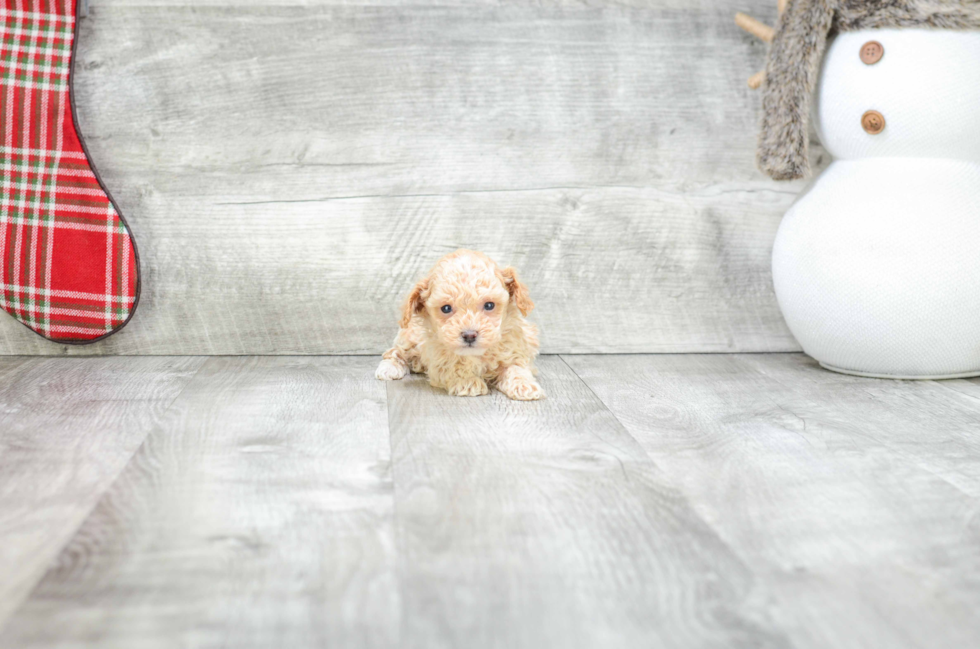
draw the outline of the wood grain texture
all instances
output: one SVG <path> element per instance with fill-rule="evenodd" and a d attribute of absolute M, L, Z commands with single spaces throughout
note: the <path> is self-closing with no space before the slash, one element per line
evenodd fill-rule
<path fill-rule="evenodd" d="M 540 378 L 550 398 L 533 404 L 513 402 L 496 392 L 482 399 L 450 399 L 417 375 L 388 386 L 403 607 L 401 647 L 785 647 L 781 633 L 765 621 L 766 590 L 691 509 L 635 442 L 578 378 L 558 358 L 544 358 Z"/>
<path fill-rule="evenodd" d="M 86 359 L 11 359 L 0 360 L 0 576 L 0 627 L 33 588 L 134 453 L 141 442 L 204 361 L 196 358 Z"/>
<path fill-rule="evenodd" d="M 410 2 L 384 5 L 318 2 L 181 3 L 105 0 L 83 22 L 76 85 L 80 121 L 96 163 L 124 211 L 139 241 L 145 281 L 141 308 L 129 328 L 95 347 L 61 349 L 0 317 L 0 353 L 141 354 L 333 354 L 381 352 L 394 336 L 398 304 L 412 284 L 440 255 L 462 246 L 478 248 L 521 270 L 535 297 L 546 352 L 778 351 L 798 349 L 779 313 L 771 288 L 769 256 L 776 225 L 802 185 L 771 183 L 753 168 L 759 97 L 744 87 L 744 78 L 763 64 L 764 48 L 731 23 L 736 9 L 770 20 L 776 4 L 767 0 L 708 2 Z"/>
<path fill-rule="evenodd" d="M 980 501 L 980 384 L 973 380 L 944 383 L 885 381 L 841 376 L 819 369 L 813 361 L 798 355 L 569 357 L 565 358 L 683 492 L 695 509 L 772 592 L 771 620 L 786 632 L 793 647 L 974 647 L 980 637 L 980 579 Z"/>
<path fill-rule="evenodd" d="M 474 647 L 858 648 L 971 647 L 980 635 L 980 525 L 980 380 L 904 382 L 854 378 L 825 372 L 800 354 L 543 357 L 540 378 L 550 398 L 538 403 L 513 403 L 497 393 L 474 399 L 451 398 L 416 376 L 388 385 L 373 380 L 374 358 L 0 359 L 0 649 L 55 647 Z"/>
<path fill-rule="evenodd" d="M 384 386 L 372 377 L 373 360 L 357 359 L 210 359 L 171 408 L 165 422 L 153 432 L 0 637 L 1 647 L 237 647 L 392 646 L 399 616 L 392 524 L 392 498 Z"/>

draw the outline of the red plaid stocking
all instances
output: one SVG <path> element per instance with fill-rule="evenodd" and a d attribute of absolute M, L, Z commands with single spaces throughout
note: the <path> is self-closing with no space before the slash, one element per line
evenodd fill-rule
<path fill-rule="evenodd" d="M 3 0 L 0 11 L 0 292 L 0 306 L 42 337 L 64 343 L 87 343 L 103 338 L 125 325 L 135 309 L 139 293 L 138 258 L 129 229 L 92 166 L 77 130 L 71 93 L 76 27 L 76 0 Z"/>

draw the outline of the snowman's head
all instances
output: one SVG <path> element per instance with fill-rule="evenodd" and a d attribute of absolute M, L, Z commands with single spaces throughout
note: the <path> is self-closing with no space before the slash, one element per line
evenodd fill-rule
<path fill-rule="evenodd" d="M 980 31 L 964 31 L 913 29 L 876 29 L 841 33 L 830 43 L 822 63 L 817 90 L 813 102 L 813 121 L 821 142 L 836 159 L 854 159 L 878 157 L 904 157 L 960 159 L 980 162 Z M 880 44 L 879 58 L 862 57 L 862 48 L 871 41 Z M 883 120 L 882 125 L 862 121 L 862 115 L 875 111 L 874 120 Z"/>
<path fill-rule="evenodd" d="M 809 117 L 812 103 L 816 103 L 818 125 L 829 151 L 840 157 L 939 157 L 978 160 L 978 122 L 974 110 L 980 103 L 980 52 L 980 3 L 972 0 L 794 0 L 783 10 L 770 48 L 763 93 L 763 124 L 758 149 L 758 167 L 775 179 L 801 178 L 809 174 Z M 840 34 L 824 57 L 829 34 Z M 862 129 L 862 116 L 877 110 L 864 124 L 875 128 Z M 879 41 L 883 51 L 867 46 L 870 40 Z M 810 102 L 815 90 L 819 97 Z"/>

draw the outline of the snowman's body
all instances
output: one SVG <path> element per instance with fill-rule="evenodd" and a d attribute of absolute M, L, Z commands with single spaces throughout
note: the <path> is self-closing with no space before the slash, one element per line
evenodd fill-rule
<path fill-rule="evenodd" d="M 788 324 L 805 351 L 831 370 L 878 376 L 925 378 L 980 375 L 980 32 L 916 29 L 882 29 L 841 33 L 828 45 L 814 102 L 814 118 L 819 138 L 835 160 L 787 212 L 774 245 L 773 271 L 776 293 Z M 862 114 L 875 109 L 885 117 L 885 129 L 873 136 L 862 127 Z M 861 47 L 871 40 L 881 43 L 885 53 L 871 66 L 860 59 Z"/>

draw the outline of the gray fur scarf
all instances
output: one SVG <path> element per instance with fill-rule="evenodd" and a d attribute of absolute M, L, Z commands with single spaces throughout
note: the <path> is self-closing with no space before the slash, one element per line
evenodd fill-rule
<path fill-rule="evenodd" d="M 763 97 L 763 119 L 757 154 L 757 162 L 760 169 L 776 180 L 798 179 L 809 175 L 808 142 L 810 98 L 815 86 L 828 36 L 833 33 L 874 28 L 905 27 L 922 27 L 959 30 L 980 29 L 980 0 L 790 0 L 781 17 L 769 53 Z"/>

